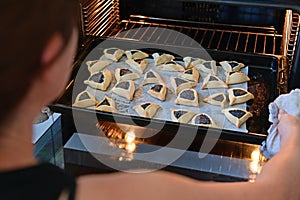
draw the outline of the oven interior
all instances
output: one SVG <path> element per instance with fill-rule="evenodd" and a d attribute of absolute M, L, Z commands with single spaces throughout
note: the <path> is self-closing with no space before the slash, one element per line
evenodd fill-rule
<path fill-rule="evenodd" d="M 163 0 L 151 0 L 147 1 L 131 0 L 80 0 L 80 25 L 81 35 L 79 43 L 80 45 L 70 82 L 64 95 L 51 106 L 53 110 L 63 114 L 63 131 L 64 145 L 74 132 L 87 133 L 91 135 L 99 135 L 99 131 L 108 137 L 117 141 L 124 139 L 125 133 L 117 127 L 122 126 L 138 131 L 143 128 L 143 133 L 155 130 L 155 123 L 160 124 L 160 121 L 152 123 L 153 127 L 144 129 L 150 122 L 142 118 L 129 117 L 116 115 L 112 117 L 109 113 L 101 112 L 97 113 L 97 120 L 92 120 L 95 113 L 82 109 L 72 109 L 72 95 L 75 77 L 82 63 L 88 60 L 96 59 L 97 55 L 91 53 L 96 46 L 105 40 L 111 40 L 116 43 L 121 42 L 126 42 L 132 45 L 139 42 L 178 46 L 185 48 L 193 48 L 193 44 L 188 40 L 181 40 L 175 35 L 165 35 L 161 28 L 165 28 L 185 34 L 196 41 L 209 52 L 214 59 L 219 60 L 232 59 L 247 63 L 250 67 L 249 74 L 251 81 L 248 86 L 249 91 L 255 94 L 258 100 L 248 103 L 247 108 L 256 116 L 247 122 L 248 134 L 241 135 L 237 132 L 222 130 L 221 140 L 212 150 L 213 154 L 232 158 L 251 159 L 251 153 L 255 146 L 245 148 L 245 144 L 228 142 L 233 141 L 259 144 L 265 139 L 268 126 L 268 114 L 267 105 L 279 95 L 300 86 L 300 71 L 297 67 L 299 56 L 299 35 L 300 13 L 292 7 L 282 7 L 270 4 L 255 5 L 250 2 L 228 1 L 224 3 L 216 3 L 207 1 Z M 152 144 L 163 146 L 169 143 L 178 129 L 177 123 L 168 122 L 164 124 L 164 129 L 160 131 L 154 136 L 138 141 L 143 144 Z M 198 152 L 207 129 L 199 127 L 198 134 L 193 142 L 189 147 L 190 151 Z M 80 116 L 80 120 L 86 124 L 82 130 L 76 130 L 73 120 L 73 114 Z M 189 132 L 194 127 L 186 126 L 183 132 Z M 132 118 L 137 126 L 130 126 Z M 181 149 L 180 144 L 176 144 L 174 148 Z M 211 130 L 209 134 L 213 137 L 215 131 Z M 115 121 L 122 122 L 116 125 Z"/>
<path fill-rule="evenodd" d="M 266 4 L 262 6 L 252 5 L 249 1 L 247 6 L 244 2 L 233 2 L 225 4 L 196 1 L 174 1 L 166 0 L 162 1 L 154 0 L 149 1 L 127 0 L 86 0 L 80 2 L 81 24 L 81 46 L 77 66 L 84 61 L 93 48 L 104 38 L 127 41 L 154 43 L 187 47 L 193 47 L 192 43 L 188 40 L 178 38 L 178 35 L 166 35 L 160 28 L 174 30 L 189 36 L 210 52 L 213 58 L 221 60 L 231 55 L 232 59 L 239 60 L 239 56 L 244 57 L 241 61 L 255 65 L 266 66 L 264 70 L 260 67 L 250 71 L 251 80 L 248 89 L 255 94 L 256 101 L 247 106 L 255 116 L 265 115 L 261 118 L 255 117 L 249 121 L 247 126 L 250 132 L 266 134 L 268 123 L 268 114 L 267 105 L 279 95 L 297 87 L 300 83 L 297 65 L 299 54 L 297 57 L 300 15 L 291 8 L 282 8 Z"/>

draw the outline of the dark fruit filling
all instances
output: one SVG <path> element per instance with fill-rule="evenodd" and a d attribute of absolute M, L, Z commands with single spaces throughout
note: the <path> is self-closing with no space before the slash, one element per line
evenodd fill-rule
<path fill-rule="evenodd" d="M 95 64 L 99 61 L 95 61 L 91 62 L 90 66 L 96 65 Z"/>
<path fill-rule="evenodd" d="M 144 103 L 146 104 L 142 104 L 141 106 L 144 110 L 149 106 L 150 106 L 151 103 Z"/>
<path fill-rule="evenodd" d="M 214 76 L 210 76 L 209 81 L 218 81 L 218 79 Z"/>
<path fill-rule="evenodd" d="M 128 69 L 121 69 L 120 72 L 120 76 L 124 76 L 124 75 L 132 73 L 132 71 Z"/>
<path fill-rule="evenodd" d="M 196 115 L 195 122 L 197 124 L 211 124 L 211 120 L 205 115 L 201 114 L 197 116 Z"/>
<path fill-rule="evenodd" d="M 180 97 L 186 99 L 190 100 L 194 100 L 195 99 L 194 92 L 191 90 L 187 90 L 183 91 L 180 95 Z"/>
<path fill-rule="evenodd" d="M 234 96 L 242 96 L 246 94 L 247 94 L 247 92 L 243 90 L 238 89 L 234 89 L 233 92 Z"/>
<path fill-rule="evenodd" d="M 230 61 L 232 62 L 228 62 L 228 63 L 232 68 L 238 66 L 240 64 L 234 61 Z"/>
<path fill-rule="evenodd" d="M 116 50 L 117 49 L 110 49 L 106 52 L 109 54 L 114 54 Z"/>
<path fill-rule="evenodd" d="M 154 73 L 150 71 L 151 72 L 148 72 L 146 77 L 149 78 L 155 78 L 155 77 Z"/>
<path fill-rule="evenodd" d="M 79 100 L 80 101 L 87 99 L 89 99 L 90 98 L 87 93 L 88 92 L 84 92 L 84 93 L 80 95 Z"/>
<path fill-rule="evenodd" d="M 230 111 L 229 112 L 229 113 L 238 118 L 244 117 L 243 116 L 247 113 L 245 111 L 239 110 L 232 110 Z"/>
<path fill-rule="evenodd" d="M 180 85 L 184 83 L 187 83 L 188 81 L 178 78 L 175 78 L 175 81 L 176 85 Z"/>
<path fill-rule="evenodd" d="M 119 83 L 115 86 L 121 88 L 122 88 L 126 90 L 129 89 L 129 82 L 123 82 Z"/>
<path fill-rule="evenodd" d="M 180 111 L 174 111 L 174 116 L 178 119 L 183 115 L 187 113 L 187 111 L 183 111 L 179 110 Z"/>
<path fill-rule="evenodd" d="M 216 101 L 222 102 L 224 99 L 223 95 L 219 95 L 215 97 L 212 99 Z"/>
<path fill-rule="evenodd" d="M 102 72 L 95 74 L 90 77 L 90 81 L 91 80 L 95 82 L 100 83 L 104 82 L 104 76 Z"/>
<path fill-rule="evenodd" d="M 212 67 L 210 62 L 206 62 L 202 64 L 206 67 L 206 68 L 211 69 Z"/>
<path fill-rule="evenodd" d="M 186 74 L 192 74 L 193 73 L 192 69 L 188 69 L 190 70 L 186 70 L 185 73 Z"/>
<path fill-rule="evenodd" d="M 99 106 L 104 105 L 110 106 L 110 104 L 108 100 L 106 99 L 104 99 L 99 105 Z"/>
<path fill-rule="evenodd" d="M 144 60 L 142 59 L 137 59 L 133 61 L 137 62 L 138 64 L 142 64 L 140 63 Z"/>
<path fill-rule="evenodd" d="M 152 90 L 156 92 L 160 92 L 163 86 L 161 85 L 153 85 L 155 86 L 151 87 L 151 91 Z"/>

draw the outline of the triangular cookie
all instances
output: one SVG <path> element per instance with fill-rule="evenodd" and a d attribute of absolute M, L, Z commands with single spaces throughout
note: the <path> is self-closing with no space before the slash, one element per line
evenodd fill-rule
<path fill-rule="evenodd" d="M 222 114 L 223 112 L 224 114 L 229 121 L 236 125 L 236 127 L 240 128 L 240 127 L 243 123 L 247 121 L 247 119 L 253 116 L 251 113 L 245 110 L 238 108 L 230 108 L 222 110 Z"/>
<path fill-rule="evenodd" d="M 226 84 L 228 84 L 228 85 L 241 83 L 249 81 L 250 79 L 247 75 L 242 72 L 238 71 L 239 72 L 230 72 L 226 73 Z"/>
<path fill-rule="evenodd" d="M 220 63 L 220 64 L 226 72 L 230 72 L 235 71 L 233 72 L 237 71 L 241 71 L 239 70 L 243 68 L 246 66 L 242 63 L 240 63 L 236 61 L 223 61 L 221 62 Z"/>
<path fill-rule="evenodd" d="M 183 89 L 187 89 L 191 88 L 196 87 L 196 83 L 194 82 L 189 81 L 185 79 L 178 77 L 171 77 L 171 84 L 174 90 L 176 95 L 182 91 Z"/>
<path fill-rule="evenodd" d="M 183 66 L 178 63 L 174 61 L 168 61 L 168 62 L 161 64 L 157 66 L 157 69 L 165 71 L 176 72 L 182 72 L 186 69 Z"/>
<path fill-rule="evenodd" d="M 201 63 L 205 62 L 205 60 L 198 58 L 188 57 L 184 57 L 183 60 L 185 64 L 185 68 L 188 69 L 196 67 L 198 64 L 203 64 Z"/>
<path fill-rule="evenodd" d="M 124 53 L 124 50 L 118 48 L 112 47 L 114 48 L 110 48 L 104 49 L 104 56 L 108 59 L 113 60 L 111 61 L 117 62 L 121 59 Z"/>
<path fill-rule="evenodd" d="M 128 59 L 138 60 L 143 59 L 148 57 L 150 56 L 146 53 L 140 50 L 128 50 L 130 51 L 125 51 L 125 53 Z"/>
<path fill-rule="evenodd" d="M 84 83 L 96 89 L 99 89 L 103 91 L 106 91 L 110 84 L 112 80 L 113 76 L 111 72 L 109 70 L 105 69 L 106 70 L 100 71 L 101 72 L 91 74 L 87 81 L 86 79 L 84 82 Z"/>
<path fill-rule="evenodd" d="M 195 68 L 190 68 L 192 69 L 188 69 L 183 72 L 183 74 L 179 74 L 178 76 L 185 79 L 196 82 L 198 83 L 200 74 L 199 73 L 197 69 Z"/>
<path fill-rule="evenodd" d="M 125 62 L 132 68 L 137 71 L 141 73 L 144 73 L 145 68 L 146 68 L 149 63 L 149 61 L 142 59 L 139 60 L 127 59 Z"/>
<path fill-rule="evenodd" d="M 110 62 L 101 60 L 95 60 L 93 61 L 87 61 L 86 63 L 91 74 L 99 72 L 104 68 L 110 64 Z"/>
<path fill-rule="evenodd" d="M 106 96 L 97 104 L 97 105 L 95 109 L 101 111 L 116 113 L 118 112 L 116 108 L 114 100 Z"/>
<path fill-rule="evenodd" d="M 155 64 L 156 66 L 162 64 L 173 60 L 174 59 L 176 58 L 174 56 L 169 54 L 165 54 L 159 55 L 158 53 L 154 53 L 153 55 L 152 53 L 153 60 L 154 58 Z"/>
<path fill-rule="evenodd" d="M 218 77 L 212 74 L 208 74 L 208 76 L 204 79 L 202 87 L 202 89 L 217 88 L 228 88 L 228 85 L 225 83 Z"/>
<path fill-rule="evenodd" d="M 112 89 L 111 91 L 116 94 L 125 98 L 129 100 L 132 100 L 134 95 L 135 89 L 135 85 L 133 81 L 132 80 L 128 80 L 126 81 L 118 82 Z"/>
<path fill-rule="evenodd" d="M 117 68 L 115 72 L 115 77 L 118 83 L 119 82 L 127 80 L 133 80 L 138 79 L 140 78 L 139 74 L 135 73 L 130 70 L 126 68 Z"/>
<path fill-rule="evenodd" d="M 157 85 L 153 85 L 147 92 L 149 94 L 155 98 L 156 98 L 162 101 L 165 101 L 166 98 L 167 88 L 165 85 L 161 84 L 155 84 Z"/>
<path fill-rule="evenodd" d="M 211 117 L 208 114 L 204 113 L 200 113 L 202 114 L 198 114 L 193 117 L 192 122 L 193 124 L 202 126 L 207 127 L 217 127 L 215 123 Z"/>
<path fill-rule="evenodd" d="M 204 102 L 214 105 L 218 106 L 225 107 L 226 97 L 227 96 L 223 93 L 216 93 L 218 94 L 214 94 L 207 97 L 201 100 Z"/>
<path fill-rule="evenodd" d="M 172 121 L 182 123 L 188 123 L 193 117 L 196 113 L 191 111 L 179 109 L 170 109 L 171 113 L 171 117 Z"/>
<path fill-rule="evenodd" d="M 133 108 L 140 116 L 148 118 L 153 118 L 153 117 L 156 113 L 160 107 L 159 105 L 154 103 L 148 102 L 144 103 L 142 103 L 134 106 Z"/>
<path fill-rule="evenodd" d="M 249 100 L 255 98 L 253 97 L 255 96 L 246 90 L 242 88 L 232 88 L 228 90 L 229 98 L 229 105 L 233 105 L 247 102 Z"/>
<path fill-rule="evenodd" d="M 196 68 L 206 73 L 215 74 L 217 73 L 217 70 L 216 61 L 212 60 L 213 61 L 206 61 L 202 63 L 197 65 Z"/>
<path fill-rule="evenodd" d="M 146 72 L 144 76 L 143 85 L 150 84 L 164 84 L 164 82 L 160 75 L 156 72 L 152 70 L 150 70 Z"/>
<path fill-rule="evenodd" d="M 78 94 L 73 105 L 73 106 L 80 107 L 85 107 L 94 106 L 98 103 L 94 96 L 95 95 L 93 95 L 89 92 L 85 90 Z"/>
<path fill-rule="evenodd" d="M 181 91 L 175 101 L 176 104 L 186 105 L 189 106 L 199 106 L 198 97 L 198 92 L 197 94 L 196 90 L 192 89 L 185 89 Z"/>

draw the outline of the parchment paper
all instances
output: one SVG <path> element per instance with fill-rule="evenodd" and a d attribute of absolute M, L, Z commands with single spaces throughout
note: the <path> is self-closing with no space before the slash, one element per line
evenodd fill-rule
<path fill-rule="evenodd" d="M 228 130 L 232 130 L 242 132 L 248 132 L 246 128 L 246 122 L 239 128 L 226 119 L 223 113 L 221 112 L 224 108 L 206 103 L 202 102 L 202 99 L 216 93 L 224 93 L 227 97 L 228 95 L 227 90 L 230 88 L 234 88 L 239 87 L 247 90 L 247 83 L 244 83 L 232 85 L 227 89 L 207 89 L 203 90 L 201 89 L 203 81 L 207 74 L 199 70 L 200 76 L 199 82 L 194 89 L 198 92 L 199 98 L 199 107 L 181 105 L 177 105 L 174 103 L 176 96 L 171 85 L 170 77 L 172 76 L 177 77 L 181 72 L 170 72 L 159 70 L 155 67 L 153 59 L 147 58 L 150 64 L 147 67 L 144 72 L 146 72 L 151 69 L 159 73 L 165 82 L 167 87 L 168 87 L 166 101 L 160 101 L 146 93 L 153 84 L 149 84 L 144 86 L 141 84 L 144 78 L 144 74 L 141 74 L 133 69 L 125 63 L 126 58 L 125 56 L 118 62 L 113 62 L 105 68 L 109 70 L 115 75 L 115 69 L 120 68 L 127 68 L 135 72 L 140 74 L 140 79 L 134 80 L 136 88 L 134 99 L 130 101 L 111 92 L 111 88 L 116 84 L 116 80 L 114 79 L 107 90 L 107 91 L 96 90 L 88 86 L 87 86 L 86 90 L 94 94 L 97 100 L 101 101 L 105 95 L 111 97 L 115 101 L 117 110 L 122 114 L 136 116 L 140 116 L 131 108 L 135 105 L 144 102 L 151 102 L 159 104 L 161 107 L 153 118 L 165 121 L 171 121 L 171 115 L 170 108 L 190 110 L 196 113 L 205 113 L 211 116 L 219 128 Z M 225 82 L 226 79 L 225 72 L 222 67 L 218 67 L 218 71 L 217 76 Z M 232 107 L 246 109 L 246 103 L 230 106 Z M 248 75 L 248 67 L 244 67 L 241 71 Z M 225 108 L 229 107 L 228 102 L 228 97 L 227 98 L 227 103 Z M 102 56 L 101 60 L 109 60 Z M 180 64 L 184 65 L 184 63 L 179 61 Z M 88 66 L 84 64 L 86 68 Z"/>

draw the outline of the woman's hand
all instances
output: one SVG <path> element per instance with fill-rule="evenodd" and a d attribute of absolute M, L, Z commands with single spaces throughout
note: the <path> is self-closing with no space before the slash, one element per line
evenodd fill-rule
<path fill-rule="evenodd" d="M 278 126 L 278 130 L 281 138 L 280 145 L 281 143 L 281 148 L 289 139 L 294 134 L 299 134 L 300 136 L 300 118 L 298 117 L 293 116 L 287 113 L 283 110 L 280 110 L 279 113 L 278 117 L 279 121 Z"/>

